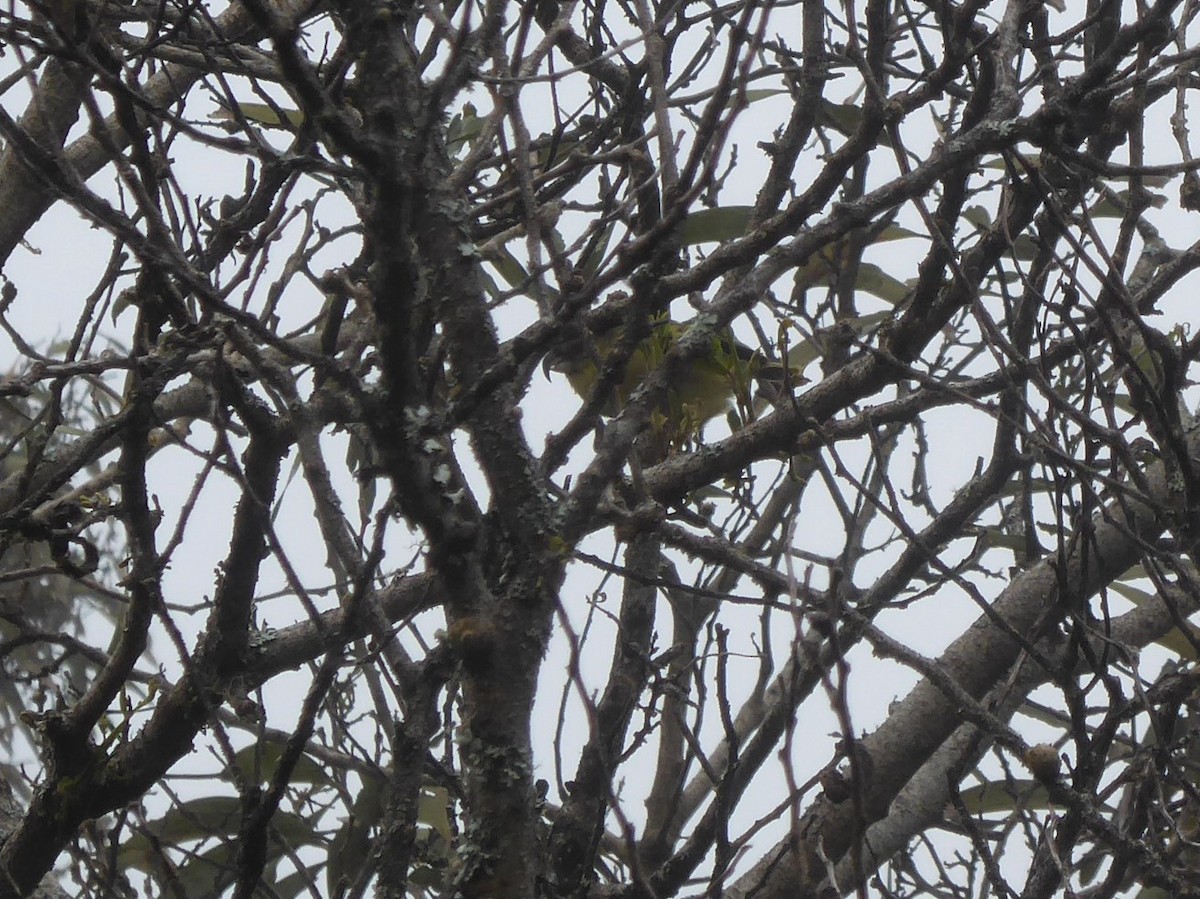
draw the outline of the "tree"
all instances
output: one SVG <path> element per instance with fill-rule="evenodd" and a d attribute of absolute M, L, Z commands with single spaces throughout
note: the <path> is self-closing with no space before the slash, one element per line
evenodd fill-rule
<path fill-rule="evenodd" d="M 1197 78 L 1192 4 L 846 2 L 431 2 L 244 0 L 231 4 L 30 0 L 0 13 L 5 68 L 0 116 L 0 323 L 10 339 L 0 509 L 5 738 L 0 895 L 119 895 L 583 897 L 921 895 L 1195 896 L 1197 863 L 1195 559 L 1200 491 L 1187 288 L 1200 248 L 1177 238 L 1200 205 L 1186 104 Z"/>

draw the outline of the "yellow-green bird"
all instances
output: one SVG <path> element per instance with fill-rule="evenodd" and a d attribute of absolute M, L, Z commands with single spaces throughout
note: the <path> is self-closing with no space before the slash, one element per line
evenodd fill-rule
<path fill-rule="evenodd" d="M 780 356 L 786 358 L 786 365 L 769 362 L 766 355 L 739 342 L 729 330 L 714 339 L 710 353 L 694 359 L 669 388 L 650 419 L 658 450 L 668 452 L 692 441 L 708 421 L 736 406 L 746 419 L 753 418 L 758 397 L 776 402 L 792 389 L 807 382 L 802 373 L 807 364 L 821 357 L 831 366 L 839 364 L 834 352 L 848 350 L 851 343 L 891 314 L 885 311 L 848 319 L 790 345 L 786 338 L 797 328 L 786 320 L 780 324 Z M 614 416 L 649 373 L 660 366 L 687 326 L 660 314 L 649 323 L 649 335 L 632 349 L 622 346 L 623 327 L 619 325 L 569 340 L 549 353 L 544 366 L 565 374 L 574 390 L 585 400 L 590 399 L 611 356 L 618 381 L 609 388 L 600 413 Z M 836 287 L 857 248 L 920 235 L 885 220 L 867 227 L 865 235 L 844 235 L 811 254 L 793 272 L 793 292 Z M 876 296 L 895 307 L 905 301 L 911 289 L 873 263 L 858 260 L 853 289 Z M 706 210 L 693 218 L 718 214 L 727 219 L 731 210 Z M 684 242 L 702 242 L 695 234 L 690 240 Z"/>
<path fill-rule="evenodd" d="M 651 429 L 660 448 L 667 451 L 681 447 L 696 437 L 706 422 L 736 407 L 746 415 L 750 414 L 754 384 L 765 376 L 781 381 L 780 369 L 773 365 L 769 375 L 764 355 L 738 341 L 729 331 L 714 338 L 709 353 L 692 360 L 681 376 L 670 386 L 652 414 Z M 601 410 L 604 415 L 615 416 L 646 377 L 661 365 L 687 326 L 660 315 L 651 322 L 649 335 L 633 348 Z M 606 363 L 619 348 L 623 329 L 620 325 L 600 334 L 593 334 L 571 341 L 551 354 L 546 367 L 562 372 L 580 398 L 590 399 Z M 798 372 L 793 372 L 792 384 L 804 383 Z"/>

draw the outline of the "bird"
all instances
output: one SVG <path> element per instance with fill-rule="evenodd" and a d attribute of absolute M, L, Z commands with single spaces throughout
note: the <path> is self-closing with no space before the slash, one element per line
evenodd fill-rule
<path fill-rule="evenodd" d="M 690 361 L 661 397 L 651 415 L 650 426 L 654 444 L 664 452 L 683 448 L 696 439 L 707 422 L 736 408 L 743 419 L 754 416 L 756 386 L 769 381 L 777 397 L 780 385 L 794 386 L 805 382 L 798 365 L 785 372 L 782 366 L 770 363 L 765 354 L 744 344 L 727 329 L 713 337 L 709 351 Z M 614 417 L 646 377 L 661 366 L 688 326 L 661 313 L 649 320 L 646 336 L 632 347 L 624 345 L 625 326 L 619 324 L 599 333 L 586 332 L 563 342 L 547 356 L 544 369 L 564 374 L 573 390 L 587 401 L 598 388 L 608 391 L 599 409 L 601 416 Z"/>

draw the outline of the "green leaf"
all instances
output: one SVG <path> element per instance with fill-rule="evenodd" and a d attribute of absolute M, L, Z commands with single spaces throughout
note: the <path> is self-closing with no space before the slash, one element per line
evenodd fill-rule
<path fill-rule="evenodd" d="M 234 763 L 247 782 L 267 783 L 273 778 L 285 748 L 281 743 L 265 742 L 248 746 L 237 752 Z M 327 772 L 324 765 L 307 755 L 302 755 L 293 769 L 289 782 L 323 786 L 332 785 L 332 781 Z"/>
<path fill-rule="evenodd" d="M 437 832 L 446 843 L 450 843 L 453 835 L 449 815 L 449 793 L 444 787 L 422 787 L 418 801 L 418 823 L 426 826 Z"/>
<path fill-rule="evenodd" d="M 1086 885 L 1094 881 L 1101 868 L 1101 866 L 1106 860 L 1105 853 L 1094 853 L 1089 856 L 1081 860 L 1076 869 L 1076 873 L 1081 883 Z"/>
<path fill-rule="evenodd" d="M 1046 478 L 1015 476 L 1006 483 L 999 493 L 1000 497 L 1012 497 L 1021 493 L 1026 489 L 1035 494 L 1047 492 L 1057 486 L 1054 482 Z"/>
<path fill-rule="evenodd" d="M 1140 606 L 1157 600 L 1157 594 L 1133 586 L 1122 582 L 1113 582 L 1109 588 L 1120 595 L 1127 599 L 1135 605 Z"/>
<path fill-rule="evenodd" d="M 880 231 L 874 238 L 869 245 L 891 242 L 893 241 L 912 238 L 923 238 L 926 236 L 921 233 L 896 224 L 889 224 Z"/>
<path fill-rule="evenodd" d="M 1004 157 L 997 157 L 981 164 L 982 168 L 992 169 L 1005 172 L 1009 170 L 1009 163 Z M 1035 168 L 1040 166 L 1040 154 L 1026 152 L 1020 154 L 1024 161 Z"/>
<path fill-rule="evenodd" d="M 352 884 L 365 863 L 370 847 L 370 832 L 382 815 L 385 785 L 379 781 L 364 778 L 364 784 L 352 806 L 351 813 L 334 838 L 326 871 L 327 895 L 340 895 L 347 885 Z"/>
<path fill-rule="evenodd" d="M 447 877 L 445 872 L 428 865 L 415 865 L 409 873 L 409 884 L 427 891 L 434 891 L 446 883 Z"/>
<path fill-rule="evenodd" d="M 835 285 L 841 273 L 850 261 L 852 237 L 846 236 L 835 242 L 824 246 L 805 259 L 795 272 L 796 284 L 806 289 L 813 287 Z M 882 271 L 878 265 L 861 261 L 858 288 L 896 304 L 908 296 L 908 286 Z M 889 225 L 880 231 L 867 246 L 923 236 L 899 225 Z"/>
<path fill-rule="evenodd" d="M 1114 195 L 1105 197 L 1093 205 L 1088 212 L 1094 217 L 1117 218 L 1123 218 L 1127 211 L 1131 202 L 1129 190 L 1120 190 Z M 1161 194 L 1151 193 L 1147 198 L 1151 206 L 1155 208 L 1161 208 L 1166 205 L 1167 197 Z"/>
<path fill-rule="evenodd" d="M 979 230 L 986 230 L 991 226 L 992 218 L 990 211 L 980 205 L 974 205 L 965 209 L 960 217 Z"/>
<path fill-rule="evenodd" d="M 237 863 L 238 845 L 233 842 L 223 842 L 189 858 L 179 866 L 173 877 L 184 888 L 183 894 L 193 897 L 217 897 L 234 882 L 237 875 Z M 268 858 L 263 880 L 253 894 L 264 899 L 273 895 L 284 895 L 277 891 L 273 894 L 265 885 L 274 881 L 274 870 L 283 851 L 283 846 L 274 840 L 268 849 Z"/>
<path fill-rule="evenodd" d="M 733 498 L 732 492 L 713 485 L 706 485 L 689 492 L 688 499 L 697 504 L 707 502 L 725 501 Z"/>
<path fill-rule="evenodd" d="M 486 269 L 480 268 L 477 273 L 483 290 L 489 295 L 494 298 L 499 298 L 502 292 L 495 280 Z"/>
<path fill-rule="evenodd" d="M 305 122 L 305 114 L 302 110 L 285 108 L 264 103 L 239 102 L 237 104 L 237 110 L 245 120 L 265 127 L 286 130 L 294 130 Z M 211 119 L 239 122 L 239 115 L 231 108 L 223 103 L 218 110 L 210 114 Z"/>
<path fill-rule="evenodd" d="M 859 337 L 863 336 L 885 322 L 890 321 L 893 317 L 894 313 L 888 309 L 875 312 L 842 320 L 851 327 Z"/>
<path fill-rule="evenodd" d="M 220 835 L 235 835 L 239 830 L 244 808 L 240 798 L 232 796 L 212 796 L 192 799 L 172 808 L 160 818 L 148 824 L 148 829 L 160 842 L 173 845 Z"/>
<path fill-rule="evenodd" d="M 299 896 L 311 896 L 310 884 L 317 882 L 317 878 L 322 866 L 308 866 L 304 869 L 295 871 L 273 884 L 274 895 L 282 899 L 294 899 Z"/>
<path fill-rule="evenodd" d="M 1030 261 L 1034 259 L 1038 251 L 1038 244 L 1027 234 L 1020 234 L 1013 240 L 1010 248 L 1013 257 L 1018 260 L 1025 261 Z"/>
<path fill-rule="evenodd" d="M 735 106 L 742 102 L 747 106 L 760 100 L 781 95 L 786 95 L 790 93 L 786 88 L 776 88 L 774 89 L 755 89 L 747 90 L 740 94 L 731 98 L 726 105 L 727 109 Z"/>
<path fill-rule="evenodd" d="M 612 220 L 606 225 L 588 253 L 580 262 L 579 269 L 584 278 L 589 278 L 595 275 L 603 261 L 616 226 L 616 221 Z"/>
<path fill-rule="evenodd" d="M 1025 547 L 1026 541 L 1025 535 L 1009 533 L 996 526 L 987 526 L 979 529 L 979 535 L 983 537 L 987 548 L 1001 548 L 1020 553 Z"/>
<path fill-rule="evenodd" d="M 1069 722 L 1065 713 L 1043 707 L 1027 700 L 1020 708 L 1019 712 L 1022 716 L 1041 723 L 1055 730 L 1061 729 Z"/>
<path fill-rule="evenodd" d="M 686 246 L 709 242 L 721 242 L 739 238 L 746 233 L 753 210 L 753 206 L 730 206 L 696 211 L 686 216 L 680 227 L 679 235 L 682 243 Z"/>
<path fill-rule="evenodd" d="M 483 256 L 511 288 L 518 289 L 528 283 L 529 277 L 525 269 L 512 253 L 504 245 L 499 246 L 489 246 L 485 248 Z"/>
<path fill-rule="evenodd" d="M 971 814 L 977 815 L 1002 813 L 1006 814 L 1011 813 L 1016 807 L 1029 808 L 1046 808 L 1049 804 L 1049 796 L 1045 786 L 1031 779 L 1016 779 L 1009 784 L 1003 784 L 988 782 L 964 790 L 961 795 L 964 805 Z"/>
<path fill-rule="evenodd" d="M 175 806 L 160 818 L 147 824 L 146 831 L 133 834 L 121 848 L 118 858 L 122 867 L 135 867 L 148 872 L 155 869 L 159 855 L 157 846 L 174 846 L 221 837 L 236 837 L 240 830 L 244 814 L 244 805 L 237 796 L 212 796 L 193 799 Z M 290 812 L 277 812 L 271 819 L 271 828 L 293 846 L 323 844 L 325 840 L 310 821 Z"/>
<path fill-rule="evenodd" d="M 136 297 L 136 291 L 134 287 L 129 287 L 122 290 L 117 296 L 113 302 L 111 309 L 111 320 L 115 324 L 119 316 L 127 309 L 131 307 L 136 308 L 134 301 Z"/>
<path fill-rule="evenodd" d="M 1197 656 L 1195 645 L 1179 628 L 1174 628 L 1154 641 L 1184 659 L 1195 660 Z M 1157 593 L 1144 590 L 1122 582 L 1113 582 L 1109 588 L 1138 607 L 1151 603 L 1161 602 Z M 1189 630 L 1197 642 L 1200 642 L 1200 628 L 1188 623 Z"/>
<path fill-rule="evenodd" d="M 858 276 L 855 284 L 856 289 L 873 295 L 894 305 L 902 303 L 908 296 L 910 292 L 908 285 L 883 271 L 878 265 L 868 262 L 864 262 L 859 265 Z"/>
<path fill-rule="evenodd" d="M 1111 400 L 1114 406 L 1124 412 L 1135 417 L 1140 414 L 1138 407 L 1133 402 L 1128 393 L 1122 392 L 1118 392 L 1112 395 Z M 1111 368 L 1108 373 L 1110 382 L 1114 373 Z"/>
<path fill-rule="evenodd" d="M 803 377 L 806 367 L 821 356 L 821 351 L 813 341 L 807 338 L 788 347 L 787 354 L 787 363 L 790 370 L 790 377 L 793 384 Z"/>

